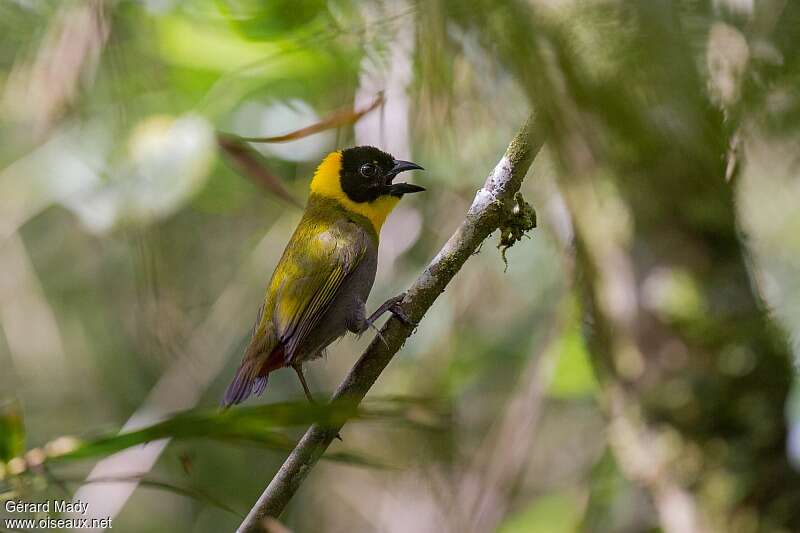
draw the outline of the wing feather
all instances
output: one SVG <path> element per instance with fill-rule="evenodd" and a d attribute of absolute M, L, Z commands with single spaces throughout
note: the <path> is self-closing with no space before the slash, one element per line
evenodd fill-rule
<path fill-rule="evenodd" d="M 273 280 L 279 282 L 272 317 L 279 340 L 285 347 L 286 363 L 290 363 L 302 346 L 303 342 L 314 329 L 338 293 L 344 281 L 359 265 L 367 249 L 366 237 L 362 229 L 347 222 L 323 228 L 319 226 L 313 231 L 300 235 L 296 235 Z"/>

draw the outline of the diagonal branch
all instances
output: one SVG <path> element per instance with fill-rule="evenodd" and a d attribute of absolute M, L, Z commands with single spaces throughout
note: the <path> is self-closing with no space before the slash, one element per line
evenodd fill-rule
<path fill-rule="evenodd" d="M 467 260 L 485 239 L 508 222 L 514 198 L 535 156 L 543 144 L 545 135 L 541 122 L 531 115 L 512 141 L 503 157 L 497 164 L 476 196 L 464 220 L 430 264 L 408 290 L 402 306 L 413 322 L 418 323 Z M 263 530 L 262 524 L 265 518 L 279 516 L 307 475 L 341 429 L 341 425 L 334 427 L 312 425 L 286 460 L 238 529 L 239 533 L 259 532 Z M 375 338 L 341 384 L 333 397 L 332 402 L 344 400 L 360 402 L 392 358 L 401 348 L 414 329 L 393 317 L 386 324 L 381 331 L 384 341 Z"/>

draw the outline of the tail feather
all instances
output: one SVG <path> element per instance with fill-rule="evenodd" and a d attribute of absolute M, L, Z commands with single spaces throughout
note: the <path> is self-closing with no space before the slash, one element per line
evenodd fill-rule
<path fill-rule="evenodd" d="M 267 380 L 267 375 L 259 376 L 260 364 L 256 361 L 252 359 L 245 359 L 237 370 L 233 380 L 227 388 L 221 403 L 222 407 L 226 408 L 240 403 L 247 399 L 257 388 L 258 395 L 264 390 Z"/>
<path fill-rule="evenodd" d="M 263 376 L 257 376 L 253 383 L 252 394 L 259 396 L 262 394 L 266 387 L 268 379 L 268 374 Z"/>
<path fill-rule="evenodd" d="M 237 370 L 233 380 L 227 388 L 221 404 L 224 409 L 242 402 L 252 395 L 261 395 L 266 387 L 269 373 L 285 365 L 284 356 L 284 351 L 281 345 L 277 345 L 267 358 L 246 356 Z"/>

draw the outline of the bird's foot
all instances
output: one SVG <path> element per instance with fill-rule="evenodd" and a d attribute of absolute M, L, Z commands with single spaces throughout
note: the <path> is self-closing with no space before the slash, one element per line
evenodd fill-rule
<path fill-rule="evenodd" d="M 405 310 L 400 305 L 406 294 L 404 293 L 392 298 L 392 302 L 388 308 L 389 311 L 400 321 L 407 326 L 414 327 L 418 326 L 418 323 L 413 321 Z"/>
<path fill-rule="evenodd" d="M 388 349 L 388 344 L 386 340 L 380 331 L 374 324 L 373 322 L 368 322 L 368 326 L 374 330 L 376 334 L 381 340 Z"/>

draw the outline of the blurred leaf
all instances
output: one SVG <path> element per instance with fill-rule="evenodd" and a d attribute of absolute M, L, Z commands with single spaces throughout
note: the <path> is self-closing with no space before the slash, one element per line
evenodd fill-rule
<path fill-rule="evenodd" d="M 17 400 L 11 400 L 0 405 L 0 462 L 7 462 L 12 458 L 21 456 L 25 450 L 25 432 L 21 407 Z"/>
<path fill-rule="evenodd" d="M 589 396 L 599 389 L 596 381 L 580 326 L 580 320 L 576 310 L 562 336 L 558 338 L 550 349 L 558 351 L 559 355 L 555 371 L 548 392 L 548 396 L 560 398 L 572 398 Z"/>
<path fill-rule="evenodd" d="M 361 406 L 361 416 L 362 420 L 383 421 L 388 421 L 395 425 L 401 424 L 414 429 L 426 431 L 439 431 L 444 430 L 451 415 L 450 406 L 443 402 L 441 398 L 394 395 L 372 398 L 363 402 Z"/>
<path fill-rule="evenodd" d="M 67 484 L 75 484 L 79 485 L 129 482 L 133 482 L 145 487 L 168 491 L 178 495 L 187 497 L 205 503 L 241 518 L 245 516 L 226 504 L 222 501 L 198 489 L 187 487 L 183 487 L 169 482 L 149 479 L 136 476 L 111 476 L 109 477 L 86 479 L 78 479 L 58 478 L 59 482 Z"/>
<path fill-rule="evenodd" d="M 201 410 L 179 413 L 166 420 L 138 430 L 86 440 L 63 437 L 46 446 L 48 460 L 53 461 L 80 459 L 111 454 L 130 447 L 165 438 L 207 438 L 231 443 L 256 444 L 272 449 L 285 451 L 293 448 L 297 442 L 277 429 L 319 424 L 325 426 L 340 425 L 350 419 L 373 420 L 391 420 L 395 423 L 404 422 L 418 428 L 426 429 L 441 427 L 436 414 L 423 415 L 429 402 L 425 399 L 404 398 L 396 400 L 390 398 L 381 400 L 379 408 L 359 407 L 341 400 L 335 404 L 311 404 L 306 401 L 279 403 L 249 407 L 241 407 L 225 411 L 213 410 Z M 351 452 L 338 452 L 324 456 L 330 460 L 361 466 L 387 468 L 386 463 Z"/>
<path fill-rule="evenodd" d="M 234 27 L 247 38 L 262 40 L 285 36 L 286 34 L 297 30 L 309 23 L 319 16 L 327 13 L 325 0 L 220 0 L 218 4 L 221 10 L 229 19 Z"/>
<path fill-rule="evenodd" d="M 0 108 L 19 119 L 29 122 L 32 127 L 27 131 L 42 140 L 80 93 L 80 81 L 94 75 L 98 65 L 98 61 L 110 32 L 109 10 L 102 1 L 67 2 L 49 22 L 46 35 L 42 38 L 37 53 L 29 64 L 15 66 L 16 74 L 7 80 L 0 102 Z"/>
<path fill-rule="evenodd" d="M 352 107 L 342 108 L 333 112 L 318 122 L 297 130 L 282 135 L 267 137 L 244 137 L 221 132 L 217 136 L 218 143 L 229 161 L 236 170 L 264 187 L 278 197 L 302 209 L 302 204 L 294 198 L 284 185 L 280 178 L 269 170 L 267 160 L 259 153 L 247 144 L 248 142 L 269 143 L 279 143 L 293 141 L 324 131 L 357 122 L 361 117 L 385 103 L 383 93 L 379 93 L 373 101 L 363 109 L 357 110 Z"/>
<path fill-rule="evenodd" d="M 341 403 L 334 405 L 310 404 L 304 401 L 235 408 L 227 411 L 213 410 L 198 410 L 179 413 L 163 421 L 139 430 L 99 438 L 87 441 L 78 441 L 75 446 L 50 455 L 50 459 L 69 460 L 110 454 L 137 445 L 165 438 L 207 438 L 231 442 L 250 442 L 274 449 L 287 450 L 292 448 L 296 442 L 276 429 L 308 425 L 314 423 L 325 425 L 340 424 L 349 419 L 358 416 L 358 412 L 353 406 Z"/>
<path fill-rule="evenodd" d="M 582 520 L 583 531 L 615 531 L 624 530 L 625 517 L 616 512 L 620 507 L 620 502 L 628 502 L 635 501 L 636 488 L 622 473 L 614 455 L 610 449 L 606 448 L 591 469 L 588 475 L 589 494 Z"/>
<path fill-rule="evenodd" d="M 173 16 L 156 18 L 160 53 L 168 63 L 201 70 L 228 72 L 256 63 L 270 57 L 279 57 L 287 52 L 289 44 L 285 41 L 255 43 L 244 39 L 225 26 L 220 24 L 210 25 L 199 24 L 195 21 Z M 292 58 L 306 68 L 314 64 L 314 52 L 304 50 L 302 59 L 296 55 Z M 278 70 L 284 71 L 289 64 L 282 60 L 274 64 Z"/>
<path fill-rule="evenodd" d="M 34 203 L 37 209 L 43 209 L 53 202 L 58 202 L 77 215 L 84 226 L 93 233 L 102 234 L 116 228 L 145 226 L 166 218 L 182 208 L 205 184 L 216 154 L 213 128 L 204 117 L 191 113 L 178 116 L 155 114 L 139 120 L 131 130 L 124 150 L 111 150 L 112 130 L 101 120 L 80 124 L 71 124 L 59 130 L 45 145 L 20 159 L 0 176 L 0 181 L 9 180 L 9 187 L 21 180 L 32 182 L 30 192 L 25 193 L 21 203 L 19 190 L 8 201 L 9 205 Z M 37 214 L 35 210 L 20 215 L 27 217 Z"/>
<path fill-rule="evenodd" d="M 279 136 L 261 137 L 240 137 L 240 140 L 259 143 L 279 143 L 293 141 L 323 131 L 354 123 L 358 121 L 361 117 L 380 106 L 385 102 L 384 95 L 381 91 L 369 105 L 362 109 L 357 110 L 352 107 L 347 107 L 336 110 L 318 122 L 309 126 Z"/>
<path fill-rule="evenodd" d="M 580 497 L 572 491 L 560 491 L 546 494 L 534 500 L 532 504 L 509 519 L 498 529 L 499 533 L 569 533 L 577 531 L 583 507 Z"/>
<path fill-rule="evenodd" d="M 703 323 L 708 312 L 699 281 L 685 268 L 656 268 L 645 280 L 643 286 L 643 295 L 647 306 L 655 312 L 666 322 L 682 321 L 686 323 L 697 321 Z"/>
<path fill-rule="evenodd" d="M 364 467 L 383 470 L 395 470 L 399 468 L 392 465 L 383 460 L 372 457 L 366 456 L 362 453 L 346 452 L 334 452 L 327 453 L 321 458 L 323 459 L 347 465 Z"/>
<path fill-rule="evenodd" d="M 279 198 L 302 210 L 302 204 L 288 191 L 279 177 L 269 170 L 267 160 L 239 137 L 231 134 L 219 133 L 217 137 L 218 144 L 233 168 L 265 188 Z"/>

